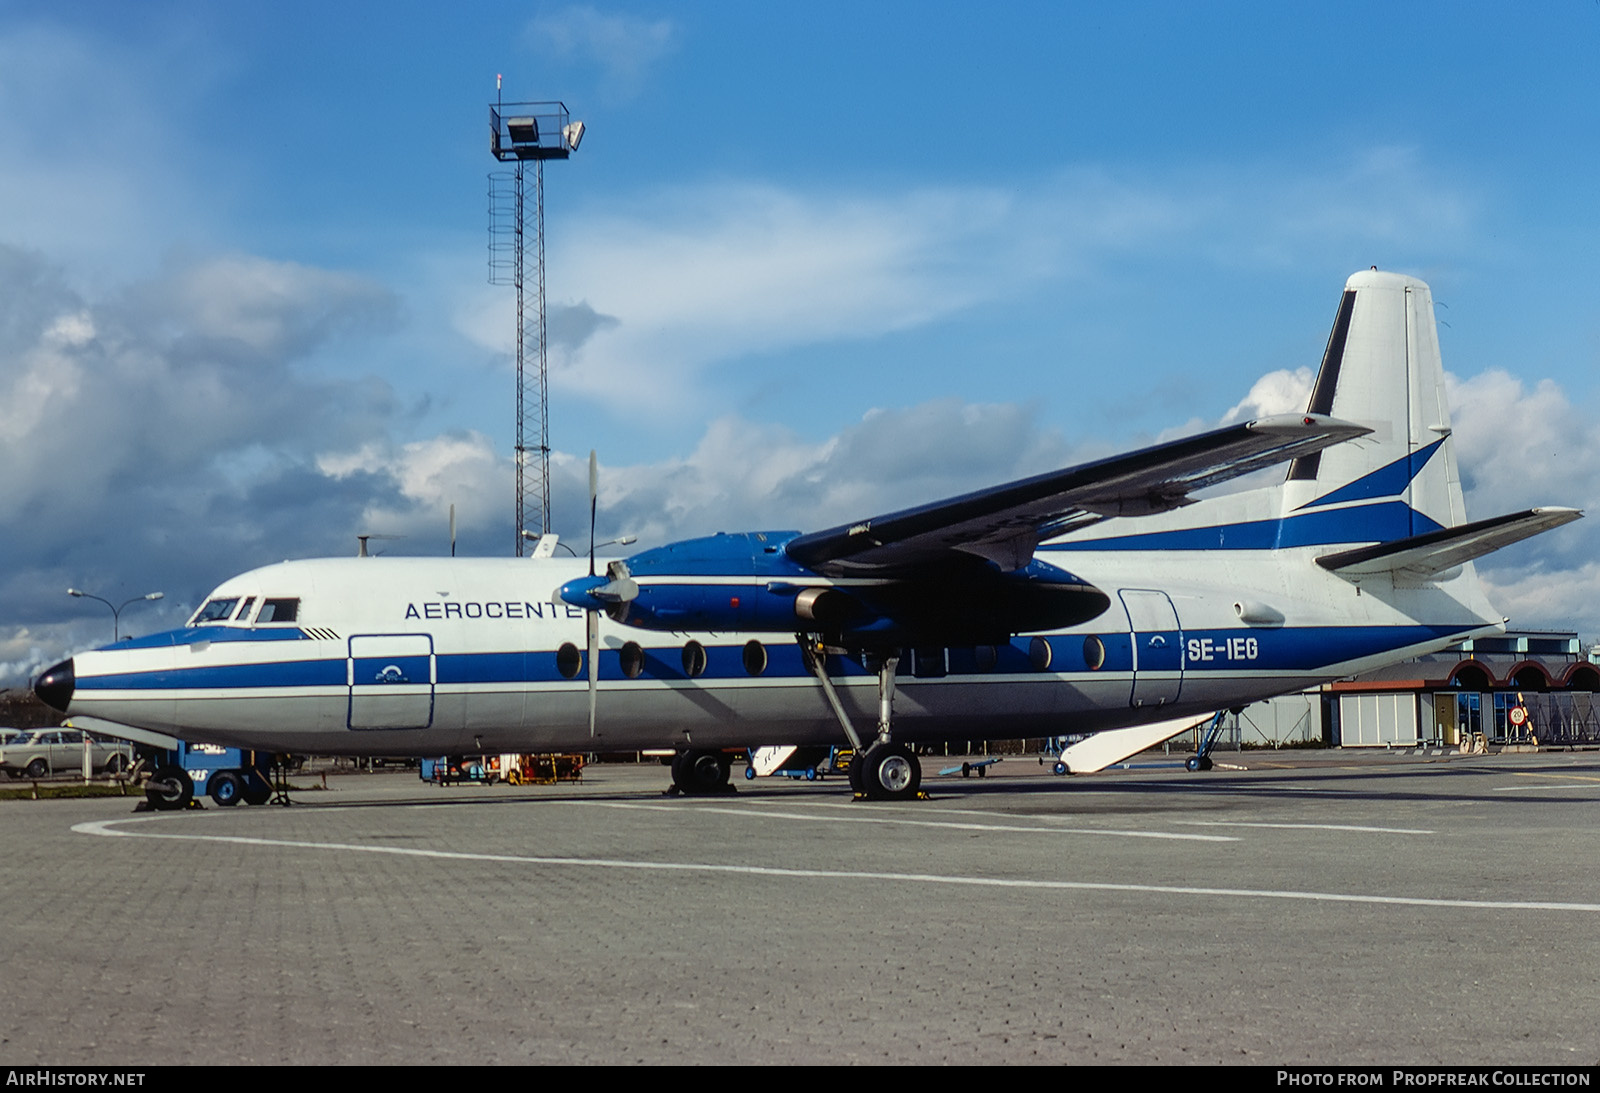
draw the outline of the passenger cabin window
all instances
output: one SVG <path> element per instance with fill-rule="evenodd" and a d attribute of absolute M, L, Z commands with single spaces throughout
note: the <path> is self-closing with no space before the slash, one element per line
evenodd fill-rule
<path fill-rule="evenodd" d="M 562 643 L 556 654 L 556 664 L 558 672 L 566 679 L 575 679 L 583 669 L 583 654 L 572 642 Z"/>
<path fill-rule="evenodd" d="M 295 622 L 298 616 L 299 598 L 269 598 L 264 600 L 257 620 L 258 624 Z"/>
<path fill-rule="evenodd" d="M 638 643 L 630 641 L 622 646 L 619 655 L 619 661 L 623 674 L 628 678 L 637 678 L 642 674 L 644 666 L 644 654 L 642 648 Z"/>

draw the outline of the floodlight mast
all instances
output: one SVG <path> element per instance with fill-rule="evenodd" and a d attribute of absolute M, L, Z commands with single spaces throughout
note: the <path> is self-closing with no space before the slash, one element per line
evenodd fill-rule
<path fill-rule="evenodd" d="M 536 538 L 551 531 L 550 498 L 547 335 L 546 331 L 543 161 L 568 158 L 578 147 L 586 130 L 582 121 L 574 122 L 562 102 L 497 103 L 490 106 L 491 152 L 499 162 L 515 162 L 515 171 L 490 173 L 490 283 L 514 285 L 516 293 L 516 323 L 515 556 L 522 556 L 532 508 L 537 508 Z M 534 166 L 534 287 L 536 319 L 531 346 L 527 320 L 526 247 L 528 234 L 525 168 L 530 161 Z M 529 437 L 530 416 L 537 429 L 537 437 Z"/>

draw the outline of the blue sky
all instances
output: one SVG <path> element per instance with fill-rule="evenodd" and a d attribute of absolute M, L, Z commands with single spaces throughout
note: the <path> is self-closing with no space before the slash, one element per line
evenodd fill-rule
<path fill-rule="evenodd" d="M 356 533 L 393 534 L 391 553 L 439 553 L 454 502 L 465 550 L 510 552 L 511 292 L 486 283 L 486 108 L 503 73 L 507 100 L 562 98 L 589 129 L 578 155 L 546 171 L 557 529 L 582 539 L 582 460 L 598 447 L 605 470 L 602 533 L 664 538 L 743 526 L 821 526 L 1116 450 L 1292 398 L 1318 360 L 1344 277 L 1371 264 L 1423 276 L 1434 286 L 1474 516 L 1540 503 L 1590 505 L 1596 493 L 1593 376 L 1600 350 L 1594 215 L 1600 5 L 1376 4 L 537 4 L 68 4 L 0 3 L 0 543 L 0 676 L 13 679 L 101 633 L 106 621 L 62 592 L 69 583 L 118 599 L 161 587 L 169 598 L 128 620 L 146 629 L 176 621 L 219 579 L 267 560 L 351 550 Z M 1499 558 L 1487 577 L 1515 622 L 1600 632 L 1587 521 Z"/>

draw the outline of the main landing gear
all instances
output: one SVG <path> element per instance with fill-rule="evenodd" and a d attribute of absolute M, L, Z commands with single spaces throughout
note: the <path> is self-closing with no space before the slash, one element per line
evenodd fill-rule
<path fill-rule="evenodd" d="M 878 663 L 879 699 L 878 737 L 869 747 L 864 745 L 846 713 L 826 670 L 826 651 L 821 642 L 808 635 L 797 635 L 805 662 L 821 685 L 830 707 L 854 750 L 848 774 L 851 786 L 858 796 L 870 800 L 909 800 L 919 796 L 921 776 L 920 762 L 907 745 L 893 742 L 891 728 L 895 677 L 899 659 L 897 655 L 882 656 Z"/>

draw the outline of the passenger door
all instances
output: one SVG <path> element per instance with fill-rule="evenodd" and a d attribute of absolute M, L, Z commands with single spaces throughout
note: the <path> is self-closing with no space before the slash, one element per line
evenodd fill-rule
<path fill-rule="evenodd" d="M 348 639 L 347 676 L 349 687 L 348 727 L 353 730 L 415 729 L 430 727 L 433 719 L 434 691 L 437 670 L 431 634 L 394 634 L 390 635 L 353 635 Z"/>
<path fill-rule="evenodd" d="M 1169 597 L 1162 591 L 1123 589 L 1119 594 L 1129 618 L 1134 658 L 1134 679 L 1130 700 L 1132 706 L 1158 706 L 1175 702 L 1180 695 L 1184 666 L 1183 635 L 1175 609 Z"/>

